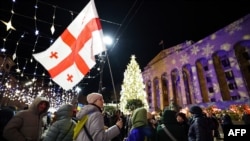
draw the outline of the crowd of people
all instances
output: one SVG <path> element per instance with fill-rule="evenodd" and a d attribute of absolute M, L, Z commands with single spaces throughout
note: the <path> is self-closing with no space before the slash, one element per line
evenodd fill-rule
<path fill-rule="evenodd" d="M 87 94 L 87 100 L 88 104 L 81 108 L 81 110 L 76 112 L 75 107 L 70 104 L 63 104 L 53 115 L 47 110 L 51 107 L 49 101 L 43 97 L 37 97 L 28 108 L 26 108 L 17 112 L 13 107 L 9 107 L 1 108 L 0 113 L 0 140 L 3 141 L 214 141 L 215 139 L 219 140 L 224 137 L 220 135 L 224 133 L 227 126 L 233 125 L 232 119 L 228 114 L 224 114 L 217 118 L 214 113 L 208 112 L 204 112 L 201 107 L 194 105 L 189 108 L 190 116 L 178 110 L 166 109 L 160 114 L 160 118 L 156 118 L 154 114 L 151 113 L 142 107 L 135 109 L 131 114 L 125 115 L 119 110 L 117 110 L 112 114 L 103 111 L 104 107 L 104 100 L 102 94 L 96 93 Z M 73 139 L 74 129 L 79 121 L 88 114 L 88 118 L 86 122 L 75 139 Z M 245 124 L 250 124 L 250 115 L 245 112 L 242 118 Z M 219 130 L 220 126 L 223 130 Z"/>

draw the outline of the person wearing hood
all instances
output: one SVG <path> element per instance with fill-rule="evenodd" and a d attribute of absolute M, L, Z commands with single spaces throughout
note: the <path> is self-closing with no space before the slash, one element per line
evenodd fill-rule
<path fill-rule="evenodd" d="M 56 115 L 56 120 L 49 128 L 47 132 L 43 141 L 72 141 L 73 139 L 74 128 L 76 124 L 76 122 L 72 119 L 73 115 L 74 108 L 73 105 L 69 104 L 64 104 L 57 110 Z"/>
<path fill-rule="evenodd" d="M 23 110 L 15 114 L 15 115 L 7 124 L 4 129 L 3 136 L 9 141 L 40 141 L 42 135 L 43 129 L 42 131 L 43 125 L 43 116 L 45 116 L 50 106 L 49 101 L 44 97 L 38 97 L 34 99 L 32 103 L 27 110 Z"/>
<path fill-rule="evenodd" d="M 153 134 L 152 130 L 149 125 L 148 127 L 147 111 L 144 107 L 140 107 L 135 110 L 132 115 L 131 124 L 132 126 L 129 132 L 129 134 L 126 140 L 127 141 L 146 141 L 149 136 L 150 138 Z"/>
<path fill-rule="evenodd" d="M 81 129 L 79 134 L 76 139 L 76 141 L 91 141 L 91 138 L 90 140 L 91 137 L 93 141 L 107 141 L 112 139 L 118 135 L 120 134 L 120 130 L 123 126 L 123 123 L 121 119 L 117 121 L 115 125 L 112 126 L 107 129 L 104 129 L 104 120 L 102 112 L 102 110 L 104 106 L 104 100 L 102 95 L 98 93 L 91 93 L 87 95 L 87 99 L 88 105 L 83 106 L 80 111 L 76 114 L 76 119 L 80 120 L 81 119 L 86 115 L 88 115 L 88 119 L 84 126 L 86 127 L 85 129 L 83 128 Z M 90 135 L 90 137 L 87 136 Z"/>
<path fill-rule="evenodd" d="M 187 141 L 188 139 L 187 133 L 185 132 L 185 128 L 184 126 L 180 126 L 178 122 L 177 121 L 176 116 L 177 112 L 172 110 L 170 110 L 166 109 L 168 110 L 164 110 L 163 115 L 161 119 L 161 124 L 164 124 L 167 129 L 174 138 L 178 141 Z M 172 141 L 171 137 L 166 133 L 162 127 L 162 125 L 158 125 L 157 127 L 156 136 L 156 141 Z"/>
<path fill-rule="evenodd" d="M 188 133 L 188 137 L 189 141 L 213 141 L 213 130 L 211 126 L 214 123 L 210 123 L 210 121 L 203 112 L 201 108 L 200 107 L 195 105 L 190 108 L 190 112 L 192 115 L 190 122 L 190 125 Z"/>

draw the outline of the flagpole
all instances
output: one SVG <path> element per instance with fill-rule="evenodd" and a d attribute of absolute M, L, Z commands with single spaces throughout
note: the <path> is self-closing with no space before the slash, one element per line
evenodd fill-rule
<path fill-rule="evenodd" d="M 108 54 L 109 53 L 105 52 L 107 61 L 109 68 L 111 79 L 113 89 L 116 102 L 116 107 L 118 110 L 118 103 L 116 91 L 113 78 L 111 67 L 109 59 Z"/>
<path fill-rule="evenodd" d="M 99 87 L 98 92 L 101 93 L 102 93 L 102 88 L 103 80 L 102 82 L 103 78 L 103 72 L 105 61 L 105 57 L 104 59 L 105 55 L 100 55 L 100 74 Z"/>

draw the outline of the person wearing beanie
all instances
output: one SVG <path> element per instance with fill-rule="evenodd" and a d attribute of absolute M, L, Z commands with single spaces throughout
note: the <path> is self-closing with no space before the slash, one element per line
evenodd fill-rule
<path fill-rule="evenodd" d="M 91 138 L 90 140 L 91 137 L 93 141 L 105 141 L 110 140 L 119 135 L 120 134 L 120 130 L 123 126 L 123 124 L 122 120 L 118 120 L 115 125 L 112 126 L 105 130 L 104 127 L 104 120 L 102 112 L 102 110 L 104 106 L 104 100 L 102 94 L 93 92 L 87 95 L 87 100 L 88 104 L 83 106 L 80 111 L 76 114 L 76 119 L 80 120 L 81 119 L 86 115 L 88 115 L 88 119 L 84 126 L 86 127 L 86 130 L 83 128 L 80 132 L 75 141 L 91 141 Z M 90 137 L 90 138 L 88 137 L 87 132 L 89 133 Z"/>
<path fill-rule="evenodd" d="M 97 93 L 92 93 L 88 95 L 87 96 L 87 101 L 89 104 L 93 104 L 98 100 L 103 100 L 103 96 L 101 94 Z M 103 107 L 103 103 L 102 105 L 101 109 Z"/>
<path fill-rule="evenodd" d="M 190 112 L 191 114 L 195 114 L 199 115 L 203 114 L 203 113 L 202 109 L 198 106 L 193 106 L 190 108 Z"/>
<path fill-rule="evenodd" d="M 190 126 L 188 132 L 188 140 L 191 141 L 213 141 L 213 129 L 210 128 L 210 124 L 208 119 L 205 114 L 203 114 L 202 108 L 196 105 L 191 107 L 190 108 L 189 110 L 192 115 L 190 122 Z"/>

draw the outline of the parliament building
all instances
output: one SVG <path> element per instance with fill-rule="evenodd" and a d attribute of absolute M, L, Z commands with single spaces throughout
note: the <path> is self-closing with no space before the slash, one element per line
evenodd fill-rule
<path fill-rule="evenodd" d="M 203 105 L 208 104 L 221 104 L 230 102 L 235 103 L 240 102 L 244 103 L 249 102 L 250 92 L 250 14 L 249 14 L 208 36 L 198 41 L 199 42 L 188 41 L 163 50 L 149 62 L 142 72 L 149 105 L 150 111 L 154 111 L 158 109 L 162 110 L 173 102 L 181 107 L 185 107 L 189 105 L 198 104 Z"/>

